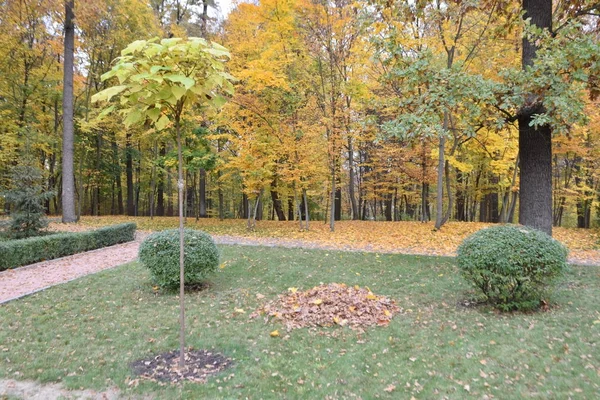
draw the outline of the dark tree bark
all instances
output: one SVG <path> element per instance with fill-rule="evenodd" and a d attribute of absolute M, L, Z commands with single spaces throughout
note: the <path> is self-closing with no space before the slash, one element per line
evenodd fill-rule
<path fill-rule="evenodd" d="M 276 189 L 276 181 L 274 181 L 272 185 L 272 188 L 270 192 L 273 205 L 274 211 L 276 214 L 279 221 L 284 221 L 286 220 L 282 205 L 281 199 L 280 199 Z"/>
<path fill-rule="evenodd" d="M 240 217 L 244 219 L 249 218 L 249 215 L 248 198 L 246 194 L 243 194 L 242 197 L 242 201 L 240 209 Z"/>
<path fill-rule="evenodd" d="M 200 169 L 199 190 L 199 218 L 207 218 L 206 193 L 206 169 Z"/>
<path fill-rule="evenodd" d="M 62 223 L 76 222 L 77 218 L 75 207 L 75 191 L 74 168 L 74 135 L 73 112 L 74 112 L 73 83 L 74 45 L 74 0 L 67 0 L 65 4 L 64 47 L 64 78 L 63 101 L 63 133 L 62 156 Z"/>
<path fill-rule="evenodd" d="M 529 126 L 533 115 L 543 111 L 541 105 L 529 105 L 519 111 L 519 136 L 520 168 L 520 198 L 519 219 L 520 223 L 543 231 L 551 235 L 552 231 L 552 151 L 551 140 L 552 134 L 550 126 L 546 125 L 535 128 Z M 530 18 L 532 24 L 548 30 L 552 30 L 552 0 L 523 0 L 524 19 Z M 524 37 L 523 42 L 522 64 L 523 68 L 534 63 L 537 48 Z"/>
<path fill-rule="evenodd" d="M 464 175 L 459 169 L 456 174 L 456 182 L 457 180 L 456 189 L 456 211 L 455 216 L 456 220 L 461 221 L 467 221 L 466 205 L 466 201 L 464 189 Z"/>
<path fill-rule="evenodd" d="M 157 193 L 156 216 L 164 216 L 165 214 L 164 195 L 165 186 L 164 184 L 165 180 L 165 174 L 162 170 L 158 175 L 157 184 Z M 161 143 L 159 153 L 160 158 L 166 156 L 166 147 L 164 143 Z"/>
<path fill-rule="evenodd" d="M 124 213 L 123 202 L 123 195 L 121 179 L 121 167 L 119 159 L 119 153 L 118 147 L 114 133 L 113 132 L 111 140 L 111 144 L 113 156 L 114 179 L 115 184 L 116 188 L 116 203 L 115 212 L 121 215 Z"/>
<path fill-rule="evenodd" d="M 421 216 L 421 222 L 427 222 L 430 220 L 429 207 L 429 184 L 427 183 L 422 183 L 421 198 L 421 210 L 422 208 Z"/>
<path fill-rule="evenodd" d="M 127 215 L 131 216 L 135 216 L 134 192 L 133 173 L 133 159 L 132 154 L 133 150 L 131 146 L 131 138 L 130 134 L 126 134 L 126 147 L 125 151 L 126 161 L 126 188 L 127 192 L 126 201 Z"/>
<path fill-rule="evenodd" d="M 355 178 L 354 155 L 354 150 L 352 136 L 348 136 L 348 153 L 349 175 L 349 181 L 348 186 L 350 202 L 351 206 L 352 218 L 354 220 L 358 220 L 360 216 L 355 196 Z"/>
<path fill-rule="evenodd" d="M 289 221 L 293 221 L 294 219 L 294 201 L 293 196 L 288 196 L 288 219 Z"/>
<path fill-rule="evenodd" d="M 384 202 L 384 210 L 385 220 L 388 221 L 393 221 L 393 193 L 388 193 L 390 194 L 386 194 Z"/>

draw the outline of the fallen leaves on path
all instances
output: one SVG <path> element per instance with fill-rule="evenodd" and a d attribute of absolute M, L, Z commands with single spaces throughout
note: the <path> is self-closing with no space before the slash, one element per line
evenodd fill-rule
<path fill-rule="evenodd" d="M 470 234 L 495 224 L 468 222 L 449 222 L 438 231 L 434 231 L 433 223 L 423 223 L 415 221 L 386 222 L 380 221 L 337 221 L 335 232 L 329 232 L 329 226 L 320 221 L 311 222 L 309 231 L 301 230 L 296 221 L 258 221 L 256 231 L 246 231 L 246 220 L 230 219 L 221 221 L 217 219 L 201 219 L 197 221 L 193 218 L 187 218 L 186 226 L 193 229 L 200 229 L 215 235 L 227 235 L 248 237 L 257 240 L 272 238 L 294 240 L 316 243 L 342 249 L 363 248 L 379 252 L 402 252 L 399 250 L 410 250 L 440 255 L 453 255 L 458 245 Z M 52 224 L 53 229 L 64 229 L 69 230 L 104 226 L 125 222 L 136 222 L 139 230 L 159 230 L 177 227 L 179 220 L 175 217 L 156 217 L 152 219 L 148 217 L 110 216 L 96 217 L 84 216 L 79 224 L 73 225 Z M 593 229 L 578 229 L 554 227 L 553 231 L 554 237 L 563 243 L 572 251 L 596 250 L 600 249 L 600 233 Z"/>
<path fill-rule="evenodd" d="M 277 300 L 268 303 L 259 311 L 250 316 L 255 317 L 261 314 L 266 314 L 267 318 L 272 317 L 282 321 L 285 325 L 288 331 L 296 328 L 339 325 L 361 330 L 364 327 L 376 325 L 384 326 L 388 325 L 393 316 L 401 311 L 394 301 L 386 297 L 376 295 L 367 288 L 362 288 L 358 286 L 350 287 L 342 283 L 331 283 L 327 285 L 320 285 L 306 291 L 290 290 L 285 294 L 279 295 Z"/>

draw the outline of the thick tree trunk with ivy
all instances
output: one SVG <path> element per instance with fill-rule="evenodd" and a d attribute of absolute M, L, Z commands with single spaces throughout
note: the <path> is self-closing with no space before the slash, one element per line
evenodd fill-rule
<path fill-rule="evenodd" d="M 75 207 L 74 153 L 74 133 L 73 114 L 74 110 L 73 99 L 73 81 L 74 47 L 74 0 L 66 0 L 65 5 L 64 44 L 64 81 L 63 104 L 63 133 L 62 156 L 62 223 L 76 222 L 77 218 Z"/>
<path fill-rule="evenodd" d="M 551 140 L 552 134 L 550 126 L 546 125 L 533 128 L 530 124 L 533 114 L 543 112 L 541 105 L 533 104 L 527 104 L 519 113 L 519 136 L 520 168 L 520 190 L 519 223 L 541 230 L 551 235 L 552 231 L 552 151 Z M 552 0 L 523 0 L 524 19 L 530 18 L 532 24 L 545 29 L 552 30 Z M 537 48 L 524 37 L 523 42 L 522 62 L 523 68 L 534 63 Z"/>

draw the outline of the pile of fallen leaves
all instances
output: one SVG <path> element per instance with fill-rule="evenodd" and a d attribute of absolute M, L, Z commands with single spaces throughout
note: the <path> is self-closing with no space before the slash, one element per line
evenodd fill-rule
<path fill-rule="evenodd" d="M 287 294 L 278 296 L 277 300 L 267 303 L 261 311 L 267 314 L 267 317 L 274 317 L 282 321 L 288 330 L 305 327 L 328 326 L 338 325 L 358 329 L 369 326 L 377 325 L 384 326 L 388 325 L 393 316 L 401 311 L 394 301 L 386 297 L 374 295 L 369 288 L 362 288 L 358 286 L 350 287 L 345 284 L 331 283 L 327 285 L 320 285 L 306 291 L 300 291 L 296 288 L 289 288 Z"/>
<path fill-rule="evenodd" d="M 176 383 L 184 380 L 201 383 L 204 383 L 208 377 L 216 374 L 231 366 L 233 361 L 220 354 L 203 350 L 192 350 L 186 351 L 184 355 L 185 366 L 182 370 L 179 366 L 179 350 L 164 353 L 147 359 L 138 360 L 131 364 L 134 374 L 146 379 L 158 382 L 165 382 Z"/>

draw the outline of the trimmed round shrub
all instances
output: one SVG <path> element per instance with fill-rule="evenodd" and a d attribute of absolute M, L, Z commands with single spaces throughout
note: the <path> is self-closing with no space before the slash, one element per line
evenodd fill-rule
<path fill-rule="evenodd" d="M 156 285 L 162 288 L 173 289 L 178 288 L 180 281 L 179 252 L 180 252 L 179 233 L 178 229 L 173 229 L 152 233 L 141 243 L 139 251 L 139 259 L 150 271 Z M 184 229 L 184 285 L 193 285 L 201 283 L 218 268 L 220 254 L 211 236 L 200 230 Z"/>
<path fill-rule="evenodd" d="M 567 249 L 560 243 L 545 233 L 531 228 L 515 225 L 499 225 L 478 231 L 465 239 L 458 248 L 457 263 L 463 277 L 479 289 L 491 304 L 504 311 L 533 309 L 539 307 L 557 277 L 561 275 L 566 268 Z"/>

